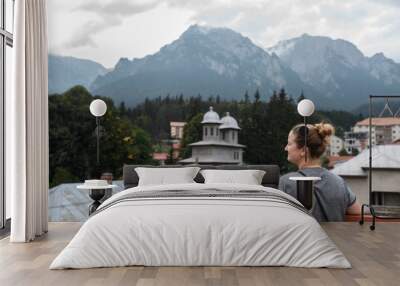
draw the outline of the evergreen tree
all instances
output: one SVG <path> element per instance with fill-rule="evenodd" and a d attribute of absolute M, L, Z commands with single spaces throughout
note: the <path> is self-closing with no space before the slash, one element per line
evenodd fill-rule
<path fill-rule="evenodd" d="M 244 95 L 244 103 L 248 103 L 249 101 L 249 97 L 247 89 Z"/>
<path fill-rule="evenodd" d="M 284 89 L 280 89 L 279 92 L 274 91 L 268 102 L 262 101 L 259 90 L 254 93 L 254 100 L 250 99 L 247 91 L 241 101 L 214 98 L 212 103 L 215 111 L 222 115 L 228 110 L 237 119 L 241 130 L 239 134 L 239 143 L 247 146 L 244 155 L 245 163 L 278 163 L 284 172 L 294 167 L 287 162 L 284 148 L 287 142 L 287 136 L 290 129 L 295 125 L 300 123 L 304 120 L 298 114 L 296 108 L 296 102 L 289 97 Z M 154 145 L 168 137 L 170 132 L 170 121 L 189 121 L 198 114 L 208 111 L 210 104 L 207 97 L 203 99 L 200 95 L 184 99 L 182 94 L 177 97 L 170 97 L 167 103 L 165 98 L 159 97 L 142 103 L 127 111 L 129 119 L 132 123 L 148 132 Z M 342 111 L 317 111 L 307 121 L 311 123 L 324 121 L 333 123 L 338 133 L 342 134 L 344 130 L 349 130 L 358 119 L 356 115 Z M 190 143 L 201 140 L 201 123 L 197 132 L 199 137 L 186 141 Z M 187 157 L 191 154 L 187 154 L 183 158 Z"/>
<path fill-rule="evenodd" d="M 127 114 L 127 112 L 124 101 L 122 101 L 119 106 L 119 111 L 122 117 L 123 116 Z"/>
<path fill-rule="evenodd" d="M 83 86 L 76 86 L 62 94 L 49 96 L 49 157 L 50 185 L 54 186 L 64 181 L 68 181 L 72 178 L 77 178 L 81 181 L 96 175 L 97 168 L 96 151 L 96 121 L 89 111 L 89 106 L 92 100 L 100 97 L 93 97 Z M 101 125 L 100 156 L 101 171 L 112 171 L 117 178 L 122 175 L 122 167 L 124 163 L 152 163 L 151 155 L 152 151 L 150 138 L 146 132 L 136 127 L 126 118 L 119 117 L 119 108 L 114 107 L 112 100 L 102 97 L 107 105 L 107 112 L 100 120 Z"/>
<path fill-rule="evenodd" d="M 297 104 L 298 103 L 303 100 L 307 98 L 304 96 L 303 90 L 302 90 L 300 95 L 297 100 Z"/>
<path fill-rule="evenodd" d="M 191 118 L 184 127 L 183 136 L 181 143 L 180 156 L 183 159 L 191 157 L 191 148 L 189 144 L 199 141 L 202 139 L 202 126 L 201 122 L 203 118 L 203 114 L 202 113 L 198 113 L 198 114 Z"/>
<path fill-rule="evenodd" d="M 354 148 L 353 147 L 351 154 L 353 156 L 357 156 L 359 153 L 358 149 Z"/>
<path fill-rule="evenodd" d="M 182 92 L 179 96 L 178 103 L 178 105 L 182 106 L 184 103 L 184 98 Z"/>
<path fill-rule="evenodd" d="M 255 101 L 258 102 L 260 101 L 260 95 L 258 87 L 254 95 Z"/>
<path fill-rule="evenodd" d="M 169 138 L 168 142 L 169 142 L 168 150 L 168 154 L 167 159 L 165 162 L 165 164 L 170 165 L 172 165 L 176 163 L 176 161 L 174 157 L 174 153 L 173 144 L 172 138 Z"/>
<path fill-rule="evenodd" d="M 278 164 L 284 172 L 288 171 L 289 166 L 284 149 L 287 143 L 288 134 L 293 126 L 301 122 L 301 118 L 298 114 L 292 99 L 288 97 L 284 89 L 281 89 L 278 96 L 275 91 L 268 102 L 267 113 L 267 117 L 266 121 L 268 126 L 267 128 L 268 140 L 266 144 L 266 148 L 268 151 L 266 154 L 266 160 L 273 164 Z"/>

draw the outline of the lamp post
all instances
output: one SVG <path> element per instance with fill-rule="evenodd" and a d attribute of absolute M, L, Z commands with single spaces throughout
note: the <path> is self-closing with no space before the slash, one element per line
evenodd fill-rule
<path fill-rule="evenodd" d="M 307 161 L 307 139 L 308 133 L 307 135 L 308 130 L 307 125 L 306 118 L 310 116 L 314 113 L 315 108 L 314 104 L 311 100 L 307 99 L 302 99 L 298 104 L 297 108 L 298 112 L 304 119 L 304 143 L 305 161 Z"/>
<path fill-rule="evenodd" d="M 310 177 L 308 176 L 300 170 L 299 173 L 303 175 L 303 177 L 289 177 L 290 180 L 296 181 L 297 191 L 297 199 L 303 204 L 306 209 L 310 211 L 313 206 L 313 182 L 322 179 L 319 177 Z M 308 133 L 307 122 L 306 118 L 312 115 L 315 109 L 314 103 L 308 99 L 304 99 L 298 103 L 297 109 L 299 114 L 304 117 L 304 145 L 305 161 L 307 161 L 307 139 Z"/>
<path fill-rule="evenodd" d="M 89 108 L 92 115 L 96 117 L 96 123 L 97 129 L 96 127 L 97 145 L 97 163 L 98 167 L 100 164 L 99 152 L 100 144 L 99 140 L 100 134 L 100 117 L 104 115 L 105 114 L 107 110 L 107 106 L 105 102 L 100 99 L 96 99 L 91 102 L 90 108 Z"/>

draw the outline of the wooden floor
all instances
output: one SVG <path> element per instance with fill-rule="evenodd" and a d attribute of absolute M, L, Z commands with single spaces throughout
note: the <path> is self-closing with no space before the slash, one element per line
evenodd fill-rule
<path fill-rule="evenodd" d="M 311 269 L 280 267 L 132 267 L 77 270 L 48 270 L 49 265 L 54 258 L 59 253 L 80 227 L 80 223 L 50 223 L 50 229 L 48 234 L 34 242 L 27 244 L 10 244 L 7 238 L 0 241 L 0 286 L 35 285 L 66 285 L 70 286 L 81 285 L 165 285 L 169 286 L 190 285 L 287 285 L 400 285 L 400 223 L 396 222 L 378 223 L 376 231 L 370 231 L 368 225 L 360 226 L 356 223 L 329 223 L 322 225 L 329 235 L 352 263 L 353 268 L 348 270 L 334 269 Z"/>

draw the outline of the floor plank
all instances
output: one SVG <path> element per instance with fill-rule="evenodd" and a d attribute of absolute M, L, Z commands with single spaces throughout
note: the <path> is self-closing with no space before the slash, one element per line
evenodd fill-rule
<path fill-rule="evenodd" d="M 330 237 L 343 252 L 352 264 L 353 269 L 315 269 L 280 267 L 145 267 L 141 266 L 76 270 L 64 270 L 50 271 L 48 267 L 57 254 L 64 248 L 81 226 L 81 223 L 49 223 L 49 233 L 31 243 L 25 244 L 9 243 L 8 238 L 0 240 L 0 285 L 4 286 L 25 285 L 86 285 L 125 285 L 148 286 L 172 286 L 191 285 L 206 286 L 225 285 L 234 286 L 297 285 L 313 286 L 318 285 L 333 285 L 390 286 L 399 285 L 397 276 L 400 271 L 400 222 L 394 222 L 378 223 L 376 231 L 370 231 L 368 225 L 360 226 L 356 223 L 324 223 L 323 227 Z"/>

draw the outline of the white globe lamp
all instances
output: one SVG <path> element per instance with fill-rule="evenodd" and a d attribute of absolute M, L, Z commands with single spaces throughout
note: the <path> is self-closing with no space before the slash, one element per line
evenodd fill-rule
<path fill-rule="evenodd" d="M 312 115 L 314 112 L 315 108 L 314 104 L 311 100 L 307 99 L 302 99 L 298 104 L 297 109 L 299 114 L 304 117 L 308 117 Z"/>
<path fill-rule="evenodd" d="M 103 100 L 99 99 L 96 99 L 92 101 L 90 105 L 90 111 L 92 115 L 96 117 L 100 117 L 104 115 L 105 114 L 107 110 L 107 106 L 105 102 Z"/>

